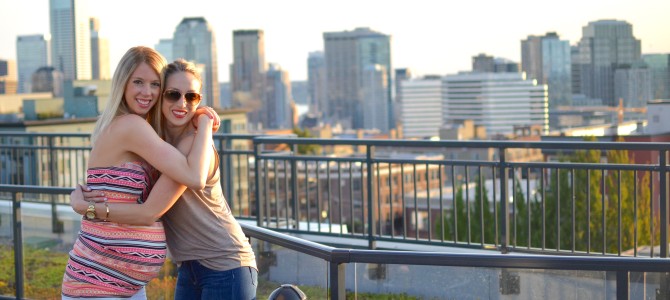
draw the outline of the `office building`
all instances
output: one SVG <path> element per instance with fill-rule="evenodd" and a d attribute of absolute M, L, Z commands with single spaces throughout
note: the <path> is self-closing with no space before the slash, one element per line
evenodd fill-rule
<path fill-rule="evenodd" d="M 569 41 L 565 40 L 560 40 L 558 35 L 552 31 L 543 36 L 530 36 L 525 40 L 521 40 L 521 61 L 522 71 L 526 73 L 527 79 L 533 79 L 537 80 L 538 84 L 543 84 L 548 86 L 549 111 L 550 119 L 550 127 L 554 128 L 558 125 L 557 110 L 559 106 L 572 106 L 571 55 Z"/>
<path fill-rule="evenodd" d="M 269 64 L 269 68 L 266 74 L 266 84 L 264 102 L 261 108 L 261 123 L 263 128 L 272 129 L 293 129 L 291 106 L 292 102 L 291 84 L 288 72 L 284 70 L 277 64 Z"/>
<path fill-rule="evenodd" d="M 309 53 L 308 62 L 308 89 L 309 97 L 308 104 L 309 108 L 308 110 L 310 114 L 317 115 L 322 115 L 324 112 L 327 105 L 327 86 L 326 69 L 324 53 L 323 51 L 315 51 Z"/>
<path fill-rule="evenodd" d="M 440 128 L 443 124 L 442 76 L 427 76 L 422 78 L 407 79 L 400 81 L 400 92 L 396 97 L 402 99 L 399 108 L 399 118 L 398 120 L 401 125 L 403 138 L 425 138 L 438 136 Z"/>
<path fill-rule="evenodd" d="M 618 100 L 615 96 L 615 89 L 614 76 L 617 69 L 631 66 L 641 58 L 641 42 L 633 34 L 632 25 L 628 22 L 616 20 L 599 20 L 587 23 L 582 29 L 582 37 L 578 43 L 579 54 L 577 58 L 580 70 L 580 92 L 589 98 L 601 100 L 602 105 L 613 106 L 618 105 Z"/>
<path fill-rule="evenodd" d="M 394 80 L 394 85 L 393 106 L 392 104 L 393 110 L 395 123 L 396 127 L 399 122 L 401 122 L 400 118 L 400 114 L 402 102 L 402 88 L 401 83 L 406 80 L 410 80 L 412 77 L 412 73 L 411 69 L 407 68 L 401 68 L 395 69 Z"/>
<path fill-rule="evenodd" d="M 54 68 L 49 66 L 44 66 L 46 67 L 41 67 L 32 74 L 31 79 L 31 84 L 33 93 L 40 93 L 47 92 L 51 93 L 55 97 L 61 97 L 63 94 L 63 86 L 64 82 L 62 73 Z"/>
<path fill-rule="evenodd" d="M 173 51 L 172 55 L 176 58 L 181 58 L 195 63 L 204 65 L 204 71 L 202 75 L 203 82 L 202 91 L 203 99 L 202 104 L 219 108 L 220 104 L 218 73 L 218 65 L 215 35 L 213 29 L 203 17 L 194 17 L 192 18 L 184 18 L 176 28 L 173 37 Z"/>
<path fill-rule="evenodd" d="M 652 87 L 652 99 L 670 99 L 670 54 L 646 54 L 641 57 L 648 67 L 651 73 L 652 81 L 651 85 Z"/>
<path fill-rule="evenodd" d="M 388 100 L 389 83 L 387 79 L 388 73 L 384 66 L 376 64 L 374 65 L 368 65 L 364 67 L 361 88 L 361 92 L 363 100 L 363 114 L 360 116 L 363 120 L 363 128 L 370 129 L 377 129 L 383 132 L 389 132 L 389 105 L 392 104 Z"/>
<path fill-rule="evenodd" d="M 648 101 L 653 100 L 652 95 L 652 73 L 646 64 L 642 61 L 638 61 L 630 66 L 619 68 L 615 70 L 614 79 L 614 95 L 615 99 L 622 99 L 624 107 L 646 107 Z"/>
<path fill-rule="evenodd" d="M 494 73 L 519 72 L 519 65 L 515 62 L 507 59 L 501 58 L 495 58 L 492 56 L 487 55 L 483 53 L 481 53 L 476 56 L 472 57 L 472 72 L 489 73 Z"/>
<path fill-rule="evenodd" d="M 265 59 L 264 32 L 261 30 L 235 30 L 233 33 L 233 62 L 231 67 L 232 105 L 234 107 L 246 109 L 248 112 L 248 122 L 253 130 L 261 121 L 260 110 L 264 95 L 263 91 L 264 87 L 265 75 L 268 69 Z"/>
<path fill-rule="evenodd" d="M 176 59 L 173 55 L 173 40 L 171 39 L 160 39 L 158 43 L 154 45 L 154 49 L 160 53 L 165 57 L 168 62 L 172 62 Z"/>
<path fill-rule="evenodd" d="M 14 60 L 10 60 L 0 59 L 0 94 L 17 94 L 18 85 L 17 76 L 16 63 Z"/>
<path fill-rule="evenodd" d="M 388 128 L 394 126 L 391 91 L 392 87 L 392 76 L 390 36 L 367 28 L 357 28 L 353 31 L 331 32 L 323 33 L 325 49 L 324 53 L 326 65 L 327 91 L 327 107 L 325 107 L 325 117 L 335 123 L 339 123 L 346 128 L 361 129 L 370 129 L 365 127 L 363 116 L 364 112 L 365 102 L 374 100 L 363 98 L 362 91 L 366 67 L 373 65 L 383 66 L 386 73 L 386 109 Z"/>
<path fill-rule="evenodd" d="M 444 91 L 442 111 L 445 123 L 462 123 L 466 120 L 473 120 L 475 126 L 484 126 L 488 136 L 504 135 L 513 134 L 515 126 L 540 126 L 544 132 L 548 131 L 547 89 L 546 85 L 538 85 L 535 80 L 527 80 L 522 73 L 492 73 L 464 72 L 453 75 L 448 75 L 443 78 Z"/>
<path fill-rule="evenodd" d="M 49 0 L 50 6 L 51 57 L 51 62 L 54 67 L 61 72 L 66 80 L 74 80 L 91 79 L 91 50 L 90 23 L 87 5 L 87 0 Z"/>
<path fill-rule="evenodd" d="M 35 35 L 21 35 L 17 37 L 16 45 L 18 77 L 18 93 L 31 93 L 31 77 L 39 68 L 49 66 L 50 64 L 50 40 L 40 33 Z"/>
<path fill-rule="evenodd" d="M 111 79 L 110 61 L 109 54 L 109 39 L 100 36 L 100 23 L 98 18 L 90 18 L 89 25 L 90 23 L 91 47 L 91 53 L 92 79 L 98 80 L 101 79 Z"/>

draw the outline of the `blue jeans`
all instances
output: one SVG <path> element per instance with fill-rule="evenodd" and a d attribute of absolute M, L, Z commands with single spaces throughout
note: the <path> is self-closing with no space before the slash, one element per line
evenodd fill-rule
<path fill-rule="evenodd" d="M 213 270 L 206 267 L 194 260 L 182 262 L 178 270 L 177 286 L 175 293 L 175 300 L 186 300 L 197 299 L 216 300 L 220 299 L 241 300 L 256 300 L 257 278 L 258 274 L 256 269 L 251 267 L 240 267 L 235 269 L 224 271 Z"/>

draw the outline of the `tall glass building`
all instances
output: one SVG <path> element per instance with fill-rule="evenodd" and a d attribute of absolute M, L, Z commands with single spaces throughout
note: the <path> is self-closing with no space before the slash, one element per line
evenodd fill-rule
<path fill-rule="evenodd" d="M 109 51 L 109 40 L 100 35 L 100 23 L 98 18 L 90 18 L 91 52 L 92 79 L 111 79 L 111 75 Z"/>
<path fill-rule="evenodd" d="M 587 98 L 600 99 L 603 105 L 612 106 L 618 105 L 618 100 L 615 96 L 614 77 L 615 69 L 629 67 L 640 59 L 641 54 L 640 40 L 634 37 L 632 25 L 628 22 L 616 20 L 599 20 L 588 23 L 582 30 L 582 38 L 578 43 L 579 53 L 577 57 L 580 70 L 581 91 Z"/>
<path fill-rule="evenodd" d="M 533 79 L 537 80 L 538 84 L 544 84 L 548 86 L 548 101 L 550 120 L 550 127 L 556 126 L 558 122 L 554 112 L 558 106 L 569 106 L 573 105 L 572 100 L 571 77 L 572 73 L 571 62 L 571 49 L 568 40 L 560 40 L 558 35 L 552 31 L 543 36 L 530 36 L 525 40 L 521 40 L 521 60 L 522 70 L 526 73 L 527 79 Z"/>
<path fill-rule="evenodd" d="M 16 45 L 17 55 L 18 81 L 18 93 L 32 93 L 31 82 L 31 77 L 39 68 L 49 66 L 50 64 L 50 41 L 41 34 L 36 35 L 22 35 L 17 37 Z"/>
<path fill-rule="evenodd" d="M 670 54 L 644 54 L 642 58 L 650 70 L 652 78 L 652 95 L 653 99 L 670 99 Z"/>
<path fill-rule="evenodd" d="M 251 129 L 256 128 L 259 123 L 262 123 L 262 118 L 260 112 L 264 94 L 263 92 L 266 73 L 268 67 L 265 58 L 264 33 L 262 30 L 235 30 L 233 33 L 233 62 L 230 69 L 231 87 L 231 96 L 232 106 L 243 108 L 248 110 L 248 119 Z"/>
<path fill-rule="evenodd" d="M 392 76 L 390 36 L 367 28 L 357 28 L 353 31 L 333 32 L 327 32 L 323 34 L 324 40 L 327 86 L 327 106 L 324 110 L 326 118 L 333 123 L 339 122 L 346 127 L 356 129 L 365 128 L 364 113 L 365 102 L 370 100 L 363 98 L 362 90 L 364 81 L 364 73 L 367 66 L 374 65 L 383 66 L 386 73 L 385 100 L 387 104 L 386 111 L 388 128 L 394 127 L 393 112 L 391 100 L 392 90 Z"/>
<path fill-rule="evenodd" d="M 215 35 L 213 30 L 204 17 L 194 17 L 192 18 L 184 18 L 175 30 L 173 37 L 173 54 L 174 58 L 182 58 L 195 63 L 204 65 L 204 71 L 202 75 L 203 83 L 203 104 L 215 107 L 220 107 L 220 101 L 218 75 L 218 65 Z"/>
<path fill-rule="evenodd" d="M 65 80 L 86 80 L 91 79 L 91 45 L 89 17 L 87 0 L 50 0 L 50 21 L 51 43 L 51 63 L 58 71 L 62 72 Z"/>
<path fill-rule="evenodd" d="M 316 51 L 314 52 L 310 52 L 308 58 L 308 88 L 309 98 L 308 102 L 309 106 L 309 113 L 317 115 L 323 114 L 325 109 L 327 106 L 327 86 L 325 62 L 324 53 L 321 51 Z"/>

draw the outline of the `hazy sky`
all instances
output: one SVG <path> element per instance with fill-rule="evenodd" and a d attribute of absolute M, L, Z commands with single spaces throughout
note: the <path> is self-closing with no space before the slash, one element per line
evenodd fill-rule
<path fill-rule="evenodd" d="M 160 38 L 172 38 L 175 29 L 183 17 L 205 17 L 215 30 L 219 63 L 219 81 L 229 80 L 229 65 L 232 60 L 232 31 L 238 29 L 262 29 L 265 33 L 267 62 L 277 63 L 288 72 L 292 80 L 305 80 L 307 76 L 307 58 L 310 51 L 323 50 L 323 32 L 351 30 L 357 27 L 367 27 L 392 36 L 392 68 L 411 68 L 415 74 L 448 74 L 471 69 L 471 57 L 480 53 L 520 61 L 520 41 L 530 35 L 542 35 L 549 31 L 554 31 L 574 45 L 580 38 L 582 29 L 588 22 L 603 19 L 625 20 L 633 25 L 634 36 L 642 41 L 642 53 L 670 53 L 670 0 L 578 0 L 546 1 L 528 0 L 492 1 L 405 0 L 341 0 L 337 1 L 309 0 L 246 0 L 242 1 L 168 0 L 90 0 L 90 14 L 100 19 L 102 35 L 110 40 L 110 62 L 113 69 L 126 49 L 136 45 L 154 46 Z M 49 0 L 0 0 L 0 59 L 16 59 L 16 35 L 49 34 Z"/>

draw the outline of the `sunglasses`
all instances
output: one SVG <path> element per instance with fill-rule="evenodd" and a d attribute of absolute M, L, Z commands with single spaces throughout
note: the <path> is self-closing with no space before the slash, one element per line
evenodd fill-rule
<path fill-rule="evenodd" d="M 187 104 L 191 106 L 195 106 L 199 104 L 201 100 L 201 96 L 199 93 L 193 92 L 187 92 L 183 94 Z M 174 90 L 166 90 L 164 93 L 164 99 L 168 100 L 172 102 L 176 102 L 182 97 L 182 93 L 180 91 Z"/>

